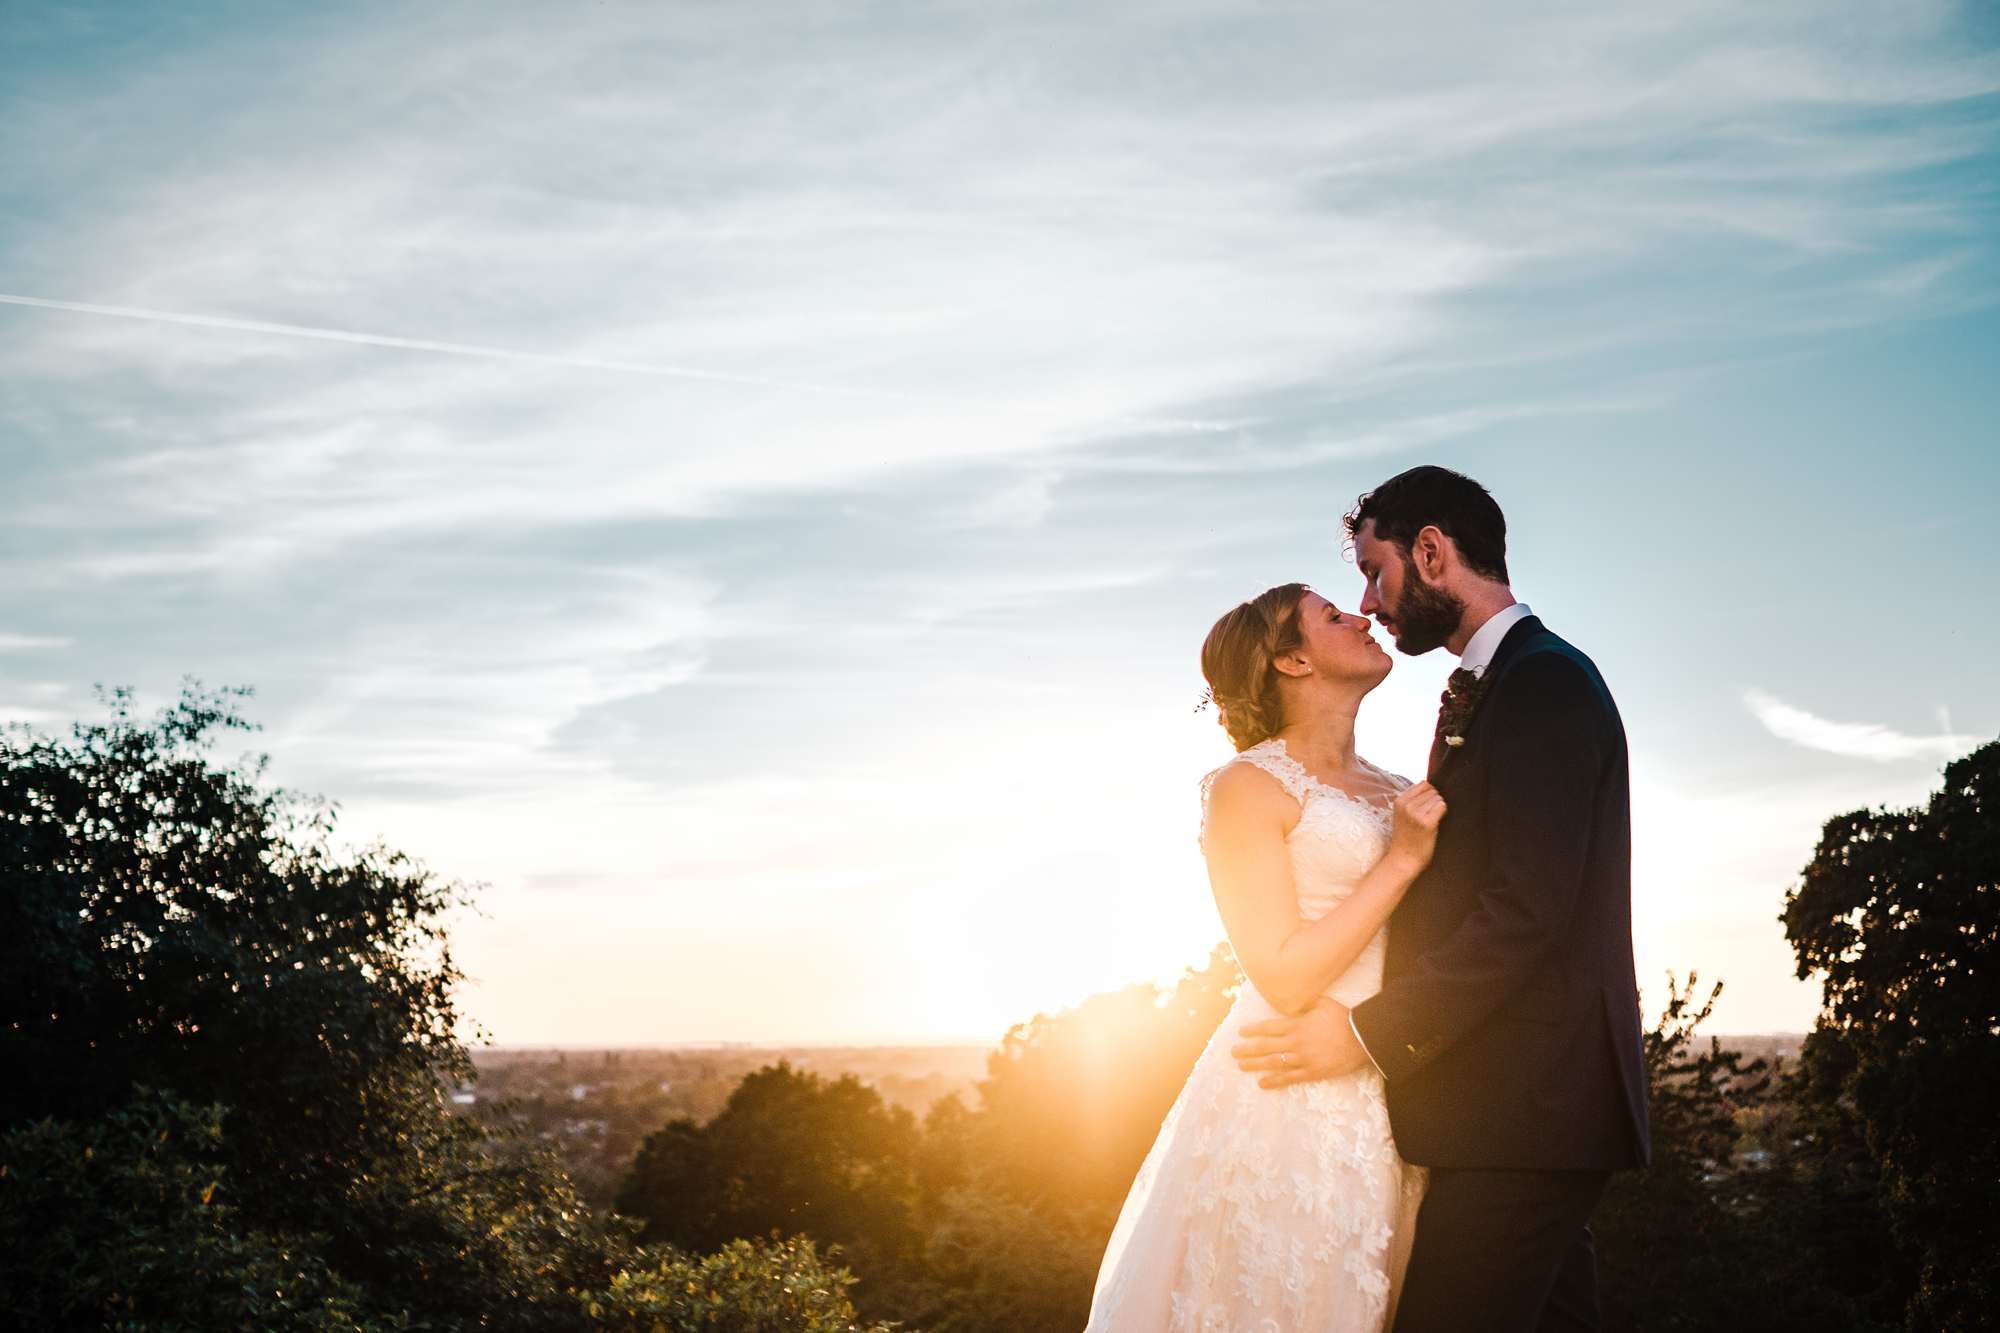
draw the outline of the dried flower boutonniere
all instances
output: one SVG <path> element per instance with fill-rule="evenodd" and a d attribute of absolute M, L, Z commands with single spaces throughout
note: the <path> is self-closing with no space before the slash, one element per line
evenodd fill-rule
<path fill-rule="evenodd" d="M 1457 668 L 1450 674 L 1441 701 L 1436 733 L 1446 746 L 1457 748 L 1465 743 L 1467 728 L 1488 683 L 1483 677 L 1466 668 Z"/>

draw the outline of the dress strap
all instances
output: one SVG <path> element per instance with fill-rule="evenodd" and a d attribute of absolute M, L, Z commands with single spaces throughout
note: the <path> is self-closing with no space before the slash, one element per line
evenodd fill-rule
<path fill-rule="evenodd" d="M 1212 788 L 1219 776 L 1237 764 L 1247 763 L 1261 769 L 1276 779 L 1287 792 L 1303 806 L 1314 783 L 1309 771 L 1285 751 L 1282 741 L 1273 738 L 1246 749 L 1202 778 L 1200 784 L 1201 821 L 1199 838 L 1205 842 Z"/>

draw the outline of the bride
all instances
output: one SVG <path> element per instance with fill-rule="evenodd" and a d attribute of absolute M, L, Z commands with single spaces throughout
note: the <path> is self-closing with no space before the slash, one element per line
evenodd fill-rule
<path fill-rule="evenodd" d="M 1428 783 L 1412 785 L 1355 754 L 1354 723 L 1361 701 L 1392 669 L 1366 618 L 1343 613 L 1303 584 L 1273 588 L 1221 617 L 1202 646 L 1202 669 L 1238 755 L 1203 779 L 1202 845 L 1222 922 L 1248 980 L 1182 1088 L 1126 1198 L 1098 1274 L 1087 1333 L 1156 1333 L 1161 1330 L 1377 1333 L 1388 1326 L 1414 1230 L 1424 1172 L 1403 1162 L 1393 1144 L 1379 1075 L 1371 1066 L 1343 1077 L 1265 1089 L 1229 1057 L 1242 1026 L 1308 1008 L 1324 993 L 1352 1007 L 1380 988 L 1387 919 L 1432 854 L 1445 805 Z"/>

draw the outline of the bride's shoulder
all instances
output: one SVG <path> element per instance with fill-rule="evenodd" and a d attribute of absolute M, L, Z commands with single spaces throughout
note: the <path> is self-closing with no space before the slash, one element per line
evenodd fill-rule
<path fill-rule="evenodd" d="M 1198 840 L 1207 849 L 1210 835 L 1218 826 L 1242 830 L 1274 826 L 1284 831 L 1297 819 L 1298 805 L 1278 776 L 1252 758 L 1239 754 L 1200 779 L 1201 813 Z"/>
<path fill-rule="evenodd" d="M 1286 800 L 1292 785 L 1278 758 L 1253 746 L 1202 776 L 1200 787 L 1204 807 L 1218 803 L 1230 805 L 1257 804 Z"/>
<path fill-rule="evenodd" d="M 1203 799 L 1211 799 L 1219 792 L 1233 792 L 1271 789 L 1274 782 L 1272 776 L 1251 758 L 1238 754 L 1207 773 L 1199 780 Z"/>

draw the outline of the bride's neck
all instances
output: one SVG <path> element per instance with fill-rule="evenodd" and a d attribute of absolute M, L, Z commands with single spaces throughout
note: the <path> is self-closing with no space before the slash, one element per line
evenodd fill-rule
<path fill-rule="evenodd" d="M 1354 736 L 1359 703 L 1358 699 L 1351 701 L 1316 701 L 1301 709 L 1301 715 L 1288 722 L 1277 734 L 1293 757 L 1311 769 L 1324 773 L 1338 773 L 1354 767 L 1356 760 Z"/>

